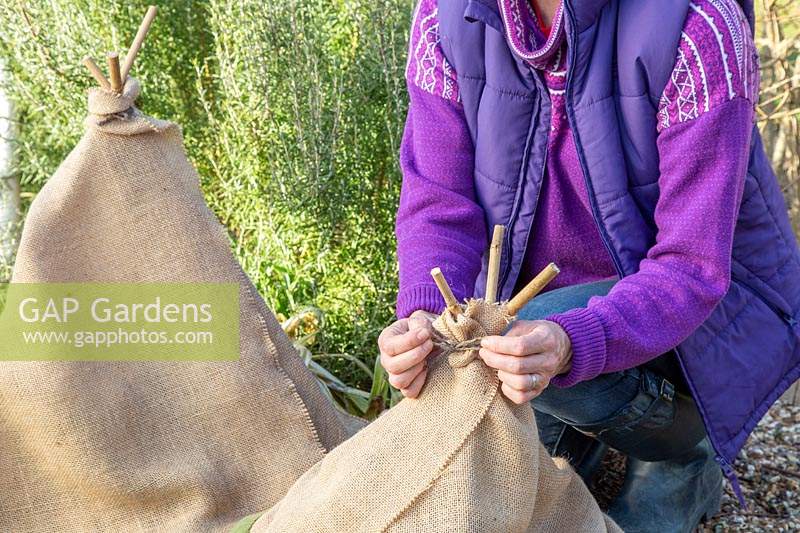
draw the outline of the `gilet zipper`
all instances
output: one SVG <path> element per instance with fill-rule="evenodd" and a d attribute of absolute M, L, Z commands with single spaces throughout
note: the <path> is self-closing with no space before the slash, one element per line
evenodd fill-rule
<path fill-rule="evenodd" d="M 763 303 L 774 313 L 790 326 L 793 328 L 797 328 L 798 324 L 798 320 L 794 317 L 779 307 L 764 296 L 750 284 L 738 277 L 731 278 L 757 298 Z"/>
<path fill-rule="evenodd" d="M 523 199 L 525 178 L 528 173 L 528 168 L 537 125 L 541 119 L 541 114 L 543 94 L 539 83 L 537 80 L 537 92 L 534 110 L 532 114 L 518 180 L 518 188 L 512 212 L 507 225 L 507 230 L 513 225 L 517 217 Z M 504 288 L 509 278 L 512 266 L 512 231 L 506 231 L 504 242 L 503 258 L 507 258 L 504 267 L 499 283 L 500 291 Z M 543 155 L 545 163 L 540 172 L 544 173 L 549 144 L 546 142 Z M 541 185 L 534 203 L 531 221 L 535 217 Z M 525 252 L 530 232 L 529 228 L 523 247 L 523 255 Z"/>
<path fill-rule="evenodd" d="M 619 277 L 623 278 L 625 274 L 621 260 L 610 242 L 610 237 L 601 221 L 599 209 L 593 187 L 589 178 L 588 167 L 581 147 L 580 138 L 577 131 L 571 92 L 573 77 L 573 66 L 577 58 L 577 37 L 575 31 L 574 15 L 570 2 L 564 2 L 565 13 L 570 23 L 565 25 L 572 42 L 568 42 L 569 61 L 567 67 L 565 94 L 565 106 L 572 135 L 576 146 L 576 150 L 581 167 L 594 220 L 601 237 L 601 240 L 610 256 Z"/>

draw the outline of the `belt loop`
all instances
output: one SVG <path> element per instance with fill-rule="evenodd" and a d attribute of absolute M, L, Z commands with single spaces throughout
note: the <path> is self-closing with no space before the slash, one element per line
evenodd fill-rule
<path fill-rule="evenodd" d="M 674 387 L 672 383 L 666 379 L 663 379 L 661 383 L 660 389 L 660 393 L 661 397 L 668 401 L 672 401 L 674 397 Z"/>

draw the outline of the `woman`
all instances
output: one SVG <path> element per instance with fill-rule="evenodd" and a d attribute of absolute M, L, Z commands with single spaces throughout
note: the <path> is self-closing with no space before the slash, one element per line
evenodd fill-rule
<path fill-rule="evenodd" d="M 746 437 L 770 405 L 800 374 L 797 321 L 800 316 L 800 257 L 776 180 L 770 169 L 753 122 L 758 88 L 757 54 L 752 40 L 752 2 L 714 0 L 421 0 L 414 16 L 407 72 L 410 106 L 401 154 L 404 178 L 397 224 L 400 283 L 396 323 L 384 330 L 379 342 L 391 383 L 410 398 L 420 394 L 432 348 L 428 321 L 444 307 L 428 271 L 440 265 L 458 298 L 484 294 L 488 230 L 497 223 L 507 227 L 499 293 L 506 299 L 551 260 L 563 270 L 547 292 L 524 310 L 505 336 L 484 338 L 480 355 L 486 364 L 497 369 L 505 396 L 517 403 L 533 401 L 542 439 L 552 453 L 568 455 L 580 473 L 589 475 L 607 444 L 629 455 L 625 485 L 608 512 L 625 531 L 689 531 L 719 508 L 723 470 L 739 492 L 731 465 Z"/>

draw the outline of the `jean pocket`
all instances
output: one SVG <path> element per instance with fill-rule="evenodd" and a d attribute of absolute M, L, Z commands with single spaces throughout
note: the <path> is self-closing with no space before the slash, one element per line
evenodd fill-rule
<path fill-rule="evenodd" d="M 637 398 L 633 402 L 648 404 L 644 407 L 632 403 L 625 406 L 608 418 L 589 424 L 574 424 L 573 427 L 588 435 L 598 438 L 606 437 L 610 434 L 625 435 L 644 429 L 651 431 L 671 427 L 675 412 L 674 406 L 670 401 L 666 401 L 659 398 Z"/>
<path fill-rule="evenodd" d="M 586 424 L 571 424 L 574 428 L 607 444 L 627 454 L 646 460 L 670 455 L 675 451 L 673 427 L 676 413 L 675 392 L 671 383 L 643 368 L 642 372 L 639 391 L 630 402 L 605 419 Z"/>

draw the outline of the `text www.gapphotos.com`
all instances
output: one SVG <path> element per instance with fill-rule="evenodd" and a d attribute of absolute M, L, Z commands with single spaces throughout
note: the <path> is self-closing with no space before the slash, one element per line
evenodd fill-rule
<path fill-rule="evenodd" d="M 168 345 L 173 344 L 196 345 L 206 345 L 213 344 L 214 340 L 213 332 L 207 331 L 180 331 L 174 332 L 141 330 L 137 331 L 127 331 L 120 329 L 114 331 L 77 331 L 73 332 L 57 331 L 22 331 L 23 340 L 27 344 L 34 344 L 53 345 L 58 344 L 81 348 L 89 346 L 98 348 L 122 345 Z"/>

